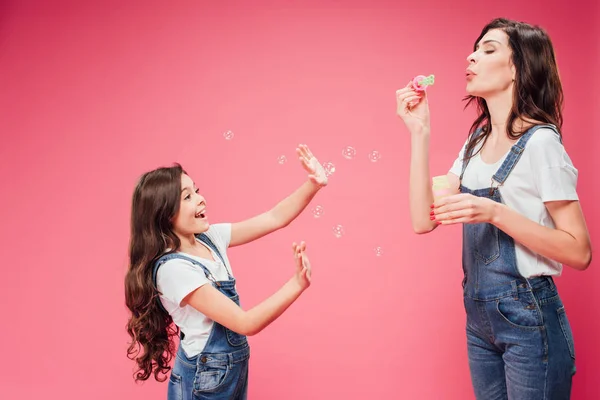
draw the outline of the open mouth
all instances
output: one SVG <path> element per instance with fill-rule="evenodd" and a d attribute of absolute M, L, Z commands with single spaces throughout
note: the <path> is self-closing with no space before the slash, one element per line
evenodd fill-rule
<path fill-rule="evenodd" d="M 195 217 L 198 218 L 204 219 L 206 215 L 204 211 L 202 212 L 197 213 L 196 212 Z"/>

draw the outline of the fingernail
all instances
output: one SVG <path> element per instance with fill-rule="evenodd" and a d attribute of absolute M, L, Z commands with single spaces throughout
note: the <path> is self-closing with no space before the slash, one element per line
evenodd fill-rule
<path fill-rule="evenodd" d="M 430 214 L 430 216 L 434 215 L 434 211 L 431 211 Z"/>
<path fill-rule="evenodd" d="M 435 216 L 430 216 L 430 220 L 435 220 Z"/>
<path fill-rule="evenodd" d="M 434 207 L 433 203 L 430 207 L 430 208 L 434 208 Z"/>

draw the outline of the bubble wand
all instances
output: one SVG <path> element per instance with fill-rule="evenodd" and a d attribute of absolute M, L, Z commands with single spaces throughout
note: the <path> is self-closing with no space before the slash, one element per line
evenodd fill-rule
<path fill-rule="evenodd" d="M 415 91 L 424 91 L 428 88 L 426 87 L 433 85 L 435 80 L 434 75 L 425 76 L 423 75 L 419 75 L 412 79 L 412 85 Z"/>

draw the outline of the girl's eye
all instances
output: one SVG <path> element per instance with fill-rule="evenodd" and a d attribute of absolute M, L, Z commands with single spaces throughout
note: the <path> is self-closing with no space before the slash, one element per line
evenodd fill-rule
<path fill-rule="evenodd" d="M 196 189 L 195 192 L 197 194 L 199 194 L 199 189 Z"/>
<path fill-rule="evenodd" d="M 188 200 L 192 197 L 188 194 L 189 195 L 185 196 L 185 198 L 183 199 Z"/>

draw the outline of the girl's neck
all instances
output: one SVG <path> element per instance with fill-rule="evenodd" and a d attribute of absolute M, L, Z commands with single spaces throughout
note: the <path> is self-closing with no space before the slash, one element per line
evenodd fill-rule
<path fill-rule="evenodd" d="M 178 235 L 179 238 L 181 243 L 179 247 L 179 251 L 181 251 L 185 252 L 197 248 L 198 244 L 195 235 L 186 236 Z"/>

